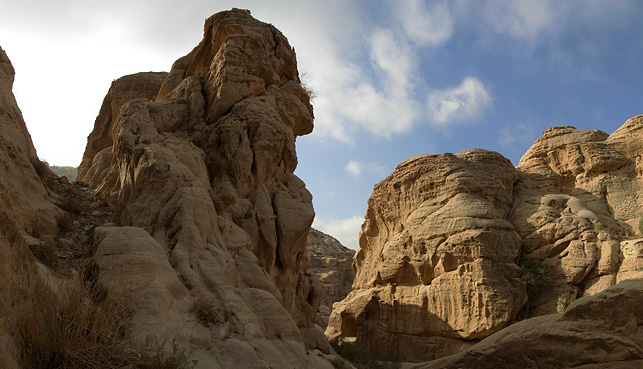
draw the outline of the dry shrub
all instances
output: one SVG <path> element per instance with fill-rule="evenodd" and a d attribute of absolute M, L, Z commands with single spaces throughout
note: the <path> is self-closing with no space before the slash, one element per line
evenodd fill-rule
<path fill-rule="evenodd" d="M 61 232 L 68 231 L 68 230 L 72 230 L 74 226 L 73 223 L 73 217 L 70 212 L 66 211 L 62 213 L 62 215 L 58 217 L 57 221 L 60 233 Z"/>
<path fill-rule="evenodd" d="M 24 342 L 23 358 L 25 367 L 41 369 L 117 369 L 130 364 L 135 368 L 157 368 L 178 369 L 191 368 L 187 355 L 176 347 L 172 352 L 163 351 L 162 347 L 135 347 L 127 344 L 125 339 L 127 318 L 129 313 L 128 302 L 125 293 L 108 290 L 98 282 L 82 278 L 88 273 L 79 272 L 73 278 L 63 281 L 52 281 L 39 284 L 33 308 L 29 310 L 23 310 L 18 318 L 19 325 Z"/>
<path fill-rule="evenodd" d="M 60 264 L 59 257 L 57 252 L 58 248 L 54 240 L 53 239 L 48 241 L 40 243 L 36 245 L 30 245 L 29 247 L 35 258 L 51 269 L 56 270 Z"/>
<path fill-rule="evenodd" d="M 198 318 L 204 325 L 215 324 L 221 322 L 222 320 L 218 311 L 215 307 L 212 301 L 208 299 L 200 298 L 194 302 L 191 310 Z"/>
<path fill-rule="evenodd" d="M 81 200 L 69 194 L 65 195 L 60 201 L 60 205 L 59 206 L 61 209 L 74 214 L 78 214 L 82 211 Z"/>

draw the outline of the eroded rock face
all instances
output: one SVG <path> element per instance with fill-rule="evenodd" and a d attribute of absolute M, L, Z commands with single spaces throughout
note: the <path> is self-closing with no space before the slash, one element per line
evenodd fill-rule
<path fill-rule="evenodd" d="M 4 50 L 0 47 L 0 279 L 2 283 L 0 290 L 0 353 L 3 368 L 16 369 L 20 367 L 23 351 L 23 342 L 21 336 L 21 326 L 23 313 L 33 308 L 36 284 L 39 279 L 36 261 L 29 249 L 25 238 L 35 239 L 28 234 L 37 235 L 48 233 L 56 234 L 58 230 L 58 219 L 63 212 L 56 207 L 45 186 L 49 178 L 56 176 L 39 160 L 12 91 L 14 76 L 14 69 Z"/>
<path fill-rule="evenodd" d="M 330 314 L 334 303 L 343 300 L 351 291 L 354 278 L 354 274 L 352 268 L 352 262 L 355 251 L 343 246 L 337 239 L 311 227 L 306 244 L 307 252 L 307 271 L 312 275 L 319 279 L 321 286 L 321 292 L 320 301 L 315 321 L 323 330 L 327 327 Z"/>
<path fill-rule="evenodd" d="M 355 258 L 356 277 L 352 292 L 333 312 L 326 333 L 329 339 L 355 341 L 375 353 L 389 347 L 398 350 L 405 359 L 420 361 L 449 355 L 501 329 L 520 314 L 520 319 L 563 311 L 577 298 L 596 294 L 619 282 L 643 276 L 642 238 L 638 226 L 642 211 L 641 187 L 643 183 L 642 151 L 643 115 L 629 120 L 612 135 L 596 130 L 579 130 L 569 126 L 550 128 L 534 143 L 515 168 L 497 153 L 473 150 L 455 155 L 426 155 L 408 159 L 374 189 L 360 236 L 360 247 Z M 541 263 L 547 275 L 538 277 L 550 280 L 544 288 L 529 288 L 527 300 L 518 265 L 527 265 L 532 262 Z"/>
<path fill-rule="evenodd" d="M 113 138 L 113 131 L 123 105 L 130 100 L 141 98 L 151 100 L 155 99 L 169 73 L 163 72 L 143 72 L 122 77 L 112 82 L 109 90 L 103 101 L 92 132 L 88 136 L 86 149 L 78 169 L 78 180 L 91 180 L 95 183 L 100 183 L 104 177 L 111 161 Z M 93 172 L 87 173 L 91 166 Z"/>
<path fill-rule="evenodd" d="M 629 120 L 612 135 L 596 130 L 579 130 L 569 126 L 549 128 L 523 156 L 517 169 L 521 176 L 515 186 L 516 203 L 509 218 L 522 238 L 522 260 L 537 259 L 551 265 L 554 279 L 553 286 L 531 297 L 528 308 L 531 316 L 561 312 L 567 305 L 578 297 L 597 293 L 623 279 L 624 273 L 631 277 L 637 273 L 636 261 L 636 243 L 620 241 L 624 238 L 639 238 L 638 222 L 642 214 L 641 186 L 643 182 L 640 152 L 641 128 L 643 124 L 643 116 L 638 116 Z M 630 249 L 627 263 L 624 248 Z"/>
<path fill-rule="evenodd" d="M 370 199 L 365 222 L 360 233 L 360 247 L 355 256 L 354 268 L 356 272 L 352 293 L 333 310 L 326 334 L 331 339 L 353 340 L 373 351 L 394 350 L 407 360 L 420 361 L 456 353 L 469 341 L 479 339 L 499 330 L 512 320 L 526 299 L 525 289 L 521 283 L 517 262 L 520 252 L 520 238 L 507 218 L 513 204 L 512 191 L 517 174 L 509 161 L 496 153 L 477 149 L 455 154 L 425 155 L 406 160 L 386 179 L 376 186 Z"/>
<path fill-rule="evenodd" d="M 144 90 L 156 99 L 140 98 L 123 103 L 115 120 L 107 120 L 90 135 L 87 152 L 102 150 L 95 156 L 83 179 L 116 206 L 120 227 L 97 229 L 97 263 L 106 270 L 124 267 L 134 281 L 154 279 L 154 293 L 145 290 L 145 286 L 133 287 L 141 305 L 133 317 L 134 336 L 142 339 L 151 335 L 187 346 L 200 368 L 251 367 L 281 367 L 285 368 L 332 367 L 314 353 L 329 352 L 328 343 L 321 330 L 313 324 L 320 293 L 305 269 L 305 242 L 314 216 L 312 197 L 301 180 L 293 174 L 296 166 L 295 137 L 312 132 L 312 108 L 299 80 L 294 52 L 283 35 L 274 27 L 256 20 L 246 11 L 236 9 L 214 15 L 206 21 L 203 40 L 191 53 L 178 60 L 157 92 Z M 198 301 L 209 301 L 215 319 L 207 324 L 198 321 L 192 307 Z M 117 273 L 102 275 L 105 285 L 127 287 L 128 279 Z M 90 148 L 92 137 L 106 137 L 101 133 L 112 130 L 111 143 L 105 148 Z M 141 259 L 148 267 L 143 271 L 127 266 L 138 261 L 143 246 L 154 260 Z"/>
<path fill-rule="evenodd" d="M 596 295 L 583 297 L 571 303 L 562 313 L 542 316 L 517 323 L 485 339 L 467 351 L 417 367 L 418 369 L 457 368 L 622 368 L 639 368 L 643 366 L 643 311 L 640 307 L 642 299 L 643 281 L 639 279 L 625 282 L 607 289 Z"/>

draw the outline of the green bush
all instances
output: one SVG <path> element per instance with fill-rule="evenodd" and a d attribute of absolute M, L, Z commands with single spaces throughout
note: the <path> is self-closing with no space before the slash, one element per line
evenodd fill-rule
<path fill-rule="evenodd" d="M 553 281 L 553 270 L 552 265 L 548 264 L 547 262 L 534 259 L 530 259 L 523 262 L 520 268 L 522 283 L 531 288 L 537 290 L 550 286 Z"/>

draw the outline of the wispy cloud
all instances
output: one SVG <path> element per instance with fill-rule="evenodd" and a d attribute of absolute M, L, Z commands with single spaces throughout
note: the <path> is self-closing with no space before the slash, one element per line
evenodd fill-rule
<path fill-rule="evenodd" d="M 444 2 L 435 2 L 427 4 L 425 1 L 415 0 L 405 1 L 404 6 L 397 6 L 393 9 L 395 17 L 400 24 L 407 38 L 417 45 L 427 47 L 441 45 L 451 38 L 453 31 L 453 20 L 448 8 Z"/>
<path fill-rule="evenodd" d="M 386 175 L 386 171 L 385 167 L 376 163 L 370 162 L 362 162 L 353 160 L 348 162 L 344 169 L 352 178 L 358 180 L 363 173 L 368 173 L 380 176 Z"/>
<path fill-rule="evenodd" d="M 389 138 L 398 134 L 410 132 L 417 125 L 425 121 L 429 102 L 440 105 L 436 98 L 454 95 L 462 101 L 455 107 L 452 101 L 445 101 L 441 106 L 430 108 L 442 112 L 437 119 L 429 122 L 444 126 L 450 123 L 476 119 L 492 101 L 490 93 L 478 79 L 465 78 L 461 85 L 440 91 L 428 89 L 425 81 L 420 78 L 419 53 L 424 49 L 434 49 L 448 43 L 454 32 L 454 22 L 447 2 L 428 2 L 412 0 L 402 7 L 390 5 L 390 18 L 377 22 L 378 26 L 373 26 L 373 22 L 348 21 L 363 26 L 341 34 L 327 35 L 323 27 L 307 29 L 306 35 L 316 42 L 309 42 L 298 50 L 301 70 L 307 72 L 312 88 L 316 91 L 315 108 L 316 119 L 314 135 L 321 138 L 330 137 L 350 144 L 354 143 L 360 131 L 366 131 L 377 137 Z M 368 35 L 366 45 L 355 40 L 364 39 L 364 35 Z M 432 99 L 427 99 L 427 89 L 432 91 Z M 355 12 L 363 16 L 364 12 Z"/>
<path fill-rule="evenodd" d="M 546 29 L 554 22 L 557 13 L 553 11 L 553 5 L 551 1 L 545 0 L 493 0 L 486 3 L 486 8 L 484 14 L 486 20 L 488 24 L 495 32 L 509 35 L 510 37 L 529 41 L 533 41 L 542 31 Z"/>
<path fill-rule="evenodd" d="M 493 99 L 491 94 L 481 81 L 474 77 L 466 77 L 460 85 L 455 87 L 442 90 L 435 91 L 429 94 L 428 101 L 428 109 L 432 121 L 440 125 L 446 125 L 453 122 L 467 121 L 471 121 L 479 119 L 486 108 L 492 104 Z"/>
<path fill-rule="evenodd" d="M 359 242 L 358 238 L 360 229 L 363 222 L 363 217 L 356 215 L 348 218 L 337 219 L 326 217 L 316 217 L 313 223 L 313 227 L 336 238 L 345 246 L 355 250 L 359 247 Z"/>

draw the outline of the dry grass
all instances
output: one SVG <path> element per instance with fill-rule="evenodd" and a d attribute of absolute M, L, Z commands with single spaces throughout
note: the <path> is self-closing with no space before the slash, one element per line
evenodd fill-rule
<path fill-rule="evenodd" d="M 200 298 L 194 302 L 191 310 L 198 318 L 204 325 L 214 324 L 222 322 L 223 320 L 211 300 Z"/>
<path fill-rule="evenodd" d="M 161 346 L 152 346 L 134 347 L 127 344 L 125 339 L 127 318 L 129 313 L 127 300 L 124 293 L 110 291 L 94 280 L 89 280 L 82 278 L 88 274 L 80 272 L 70 280 L 41 283 L 37 289 L 37 296 L 32 309 L 23 311 L 18 320 L 24 343 L 23 361 L 25 367 L 41 369 L 117 369 L 130 364 L 135 368 L 156 368 L 179 369 L 191 368 L 189 356 L 175 346 L 172 352 L 163 351 Z"/>
<path fill-rule="evenodd" d="M 53 270 L 57 270 L 60 264 L 59 257 L 57 252 L 58 248 L 55 241 L 52 240 L 35 245 L 32 245 L 29 247 L 35 258 L 51 269 Z"/>

